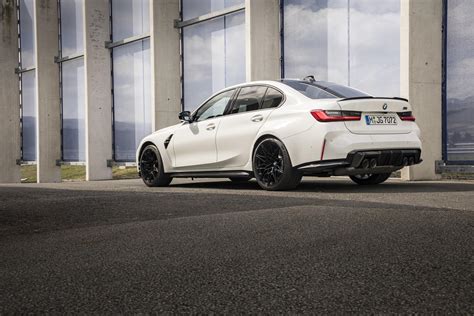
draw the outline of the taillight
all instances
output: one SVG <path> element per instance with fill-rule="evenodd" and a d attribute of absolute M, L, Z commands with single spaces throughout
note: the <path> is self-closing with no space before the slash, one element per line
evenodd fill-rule
<path fill-rule="evenodd" d="M 356 121 L 360 120 L 361 116 L 361 112 L 349 111 L 327 110 L 312 110 L 311 115 L 317 120 L 321 122 L 347 121 Z"/>
<path fill-rule="evenodd" d="M 415 121 L 415 117 L 413 116 L 412 112 L 398 112 L 398 114 L 401 120 L 404 121 Z"/>

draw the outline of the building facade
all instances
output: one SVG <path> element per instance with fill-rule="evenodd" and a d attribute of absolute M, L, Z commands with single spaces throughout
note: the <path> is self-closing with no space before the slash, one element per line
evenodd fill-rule
<path fill-rule="evenodd" d="M 474 78 L 474 2 L 469 0 L 16 0 L 0 0 L 0 182 L 19 182 L 21 164 L 37 164 L 38 182 L 60 182 L 60 166 L 64 164 L 82 164 L 86 166 L 87 180 L 111 179 L 113 164 L 132 164 L 141 138 L 155 130 L 178 122 L 177 115 L 182 110 L 194 110 L 211 94 L 227 86 L 253 80 L 303 77 L 312 74 L 318 79 L 349 85 L 377 96 L 401 96 L 410 100 L 422 132 L 424 163 L 403 169 L 404 179 L 437 179 L 445 171 L 471 171 L 474 165 L 474 91 L 471 83 Z"/>

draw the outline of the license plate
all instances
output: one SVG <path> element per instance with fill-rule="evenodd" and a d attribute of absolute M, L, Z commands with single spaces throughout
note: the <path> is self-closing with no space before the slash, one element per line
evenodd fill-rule
<path fill-rule="evenodd" d="M 365 115 L 365 120 L 367 125 L 397 125 L 397 120 L 396 116 L 392 115 Z"/>

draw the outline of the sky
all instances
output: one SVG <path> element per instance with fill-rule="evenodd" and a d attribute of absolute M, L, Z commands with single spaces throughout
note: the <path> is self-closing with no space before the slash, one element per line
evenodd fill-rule
<path fill-rule="evenodd" d="M 330 81 L 351 86 L 377 96 L 400 96 L 400 0 L 353 0 L 349 2 L 345 0 L 318 1 L 310 0 L 285 0 L 284 14 L 285 28 L 284 33 L 285 77 L 300 78 L 313 73 L 317 79 Z"/>

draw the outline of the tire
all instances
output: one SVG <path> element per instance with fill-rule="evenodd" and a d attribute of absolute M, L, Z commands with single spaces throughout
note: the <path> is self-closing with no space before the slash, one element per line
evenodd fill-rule
<path fill-rule="evenodd" d="M 388 179 L 390 177 L 391 173 L 384 173 L 382 174 L 373 174 L 357 175 L 353 176 L 353 175 L 349 176 L 352 181 L 360 185 L 374 185 L 382 183 Z"/>
<path fill-rule="evenodd" d="M 262 189 L 271 191 L 290 190 L 295 188 L 301 183 L 302 174 L 297 169 L 293 168 L 288 152 L 283 144 L 280 140 L 273 138 L 266 138 L 259 142 L 256 147 L 253 154 L 253 167 L 255 178 Z"/>
<path fill-rule="evenodd" d="M 172 179 L 169 175 L 164 172 L 162 160 L 158 150 L 156 146 L 152 145 L 147 145 L 143 150 L 140 156 L 140 175 L 144 183 L 149 187 L 160 187 L 167 186 L 171 183 Z"/>
<path fill-rule="evenodd" d="M 252 177 L 232 177 L 228 178 L 233 182 L 236 183 L 246 183 L 252 179 Z"/>

